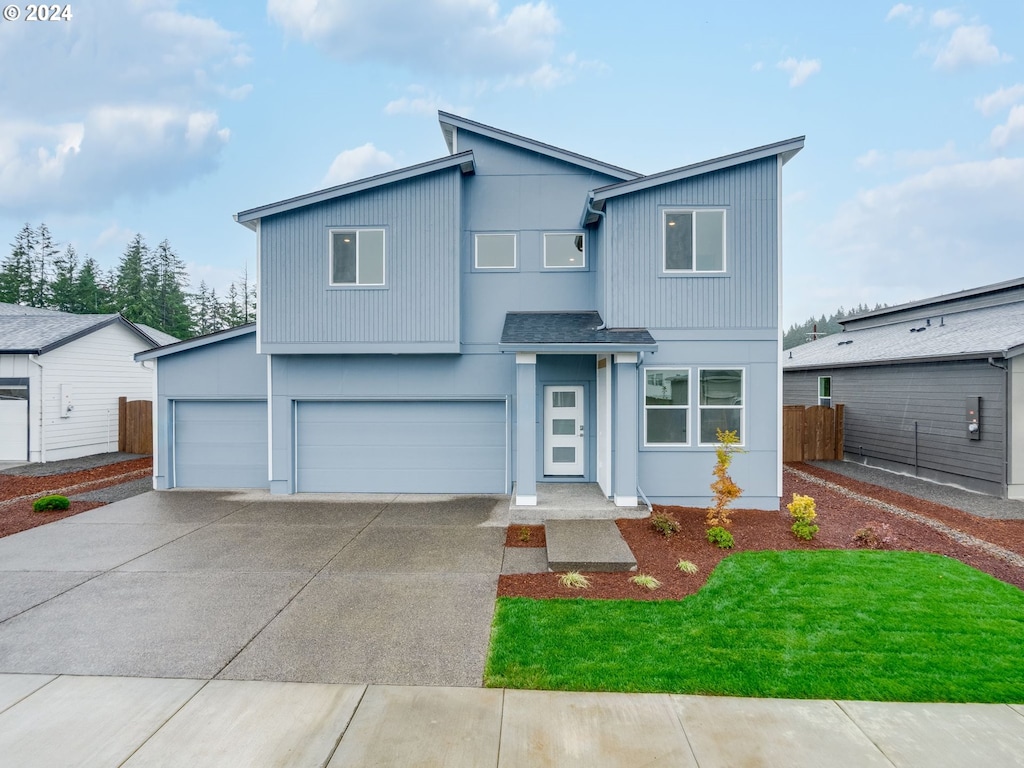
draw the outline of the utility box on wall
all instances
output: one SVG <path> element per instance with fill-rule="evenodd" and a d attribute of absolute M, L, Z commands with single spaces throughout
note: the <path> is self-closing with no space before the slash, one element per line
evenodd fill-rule
<path fill-rule="evenodd" d="M 980 440 L 980 407 L 981 397 L 967 397 L 966 403 L 967 437 L 972 440 Z"/>
<path fill-rule="evenodd" d="M 73 392 L 71 384 L 60 384 L 60 418 L 69 418 L 74 408 L 73 399 Z"/>

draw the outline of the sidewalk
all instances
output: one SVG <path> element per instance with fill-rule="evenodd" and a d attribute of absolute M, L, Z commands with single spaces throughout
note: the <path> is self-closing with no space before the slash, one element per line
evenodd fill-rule
<path fill-rule="evenodd" d="M 382 686 L 109 677 L 84 677 L 0 674 L 0 753 L 5 764 L 22 768 L 76 766 L 165 766 L 258 768 L 262 766 L 435 766 L 480 768 L 486 766 L 696 766 L 700 768 L 773 765 L 792 766 L 1020 766 L 1024 757 L 1024 706 L 806 701 L 644 694 L 578 693 L 466 688 Z"/>

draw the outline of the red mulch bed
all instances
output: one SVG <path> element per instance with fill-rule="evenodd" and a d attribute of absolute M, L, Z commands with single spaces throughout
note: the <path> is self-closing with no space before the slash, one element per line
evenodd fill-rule
<path fill-rule="evenodd" d="M 37 513 L 32 510 L 32 504 L 35 498 L 53 493 L 72 495 L 100 489 L 147 476 L 152 470 L 152 457 L 147 457 L 65 474 L 37 477 L 5 474 L 0 476 L 0 537 L 6 536 L 102 506 L 103 502 L 73 501 L 69 509 L 61 512 L 45 512 Z M 30 500 L 15 502 L 8 501 L 30 495 Z"/>
<path fill-rule="evenodd" d="M 546 547 L 546 538 L 545 527 L 542 525 L 512 525 L 507 528 L 505 547 L 510 547 L 531 548 Z"/>
<path fill-rule="evenodd" d="M 722 551 L 705 540 L 704 509 L 656 506 L 656 510 L 671 513 L 679 522 L 682 530 L 668 539 L 651 529 L 649 519 L 615 521 L 638 562 L 638 571 L 656 577 L 663 585 L 653 592 L 630 583 L 628 573 L 587 573 L 592 586 L 584 591 L 560 586 L 557 574 L 509 574 L 500 576 L 497 595 L 540 598 L 579 597 L 606 599 L 678 599 L 698 592 L 713 569 L 724 557 L 739 551 L 826 549 L 854 548 L 855 531 L 869 523 L 888 523 L 894 538 L 888 549 L 926 552 L 950 556 L 1024 590 L 1024 570 L 974 548 L 958 544 L 933 529 L 844 496 L 835 491 L 786 473 L 784 477 L 784 501 L 780 512 L 736 509 L 731 514 L 735 548 Z M 1024 521 L 997 521 L 977 518 L 966 513 L 804 465 L 796 465 L 801 470 L 856 491 L 939 520 L 960 530 L 1024 556 Z M 815 498 L 820 529 L 811 542 L 797 540 L 790 530 L 792 521 L 784 506 L 795 492 Z M 675 568 L 680 559 L 690 560 L 700 568 L 697 574 L 685 575 Z"/>

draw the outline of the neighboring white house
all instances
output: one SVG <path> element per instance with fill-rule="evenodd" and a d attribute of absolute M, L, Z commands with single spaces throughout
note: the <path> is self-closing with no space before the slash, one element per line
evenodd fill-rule
<path fill-rule="evenodd" d="M 153 390 L 153 365 L 133 362 L 134 354 L 175 340 L 170 335 L 126 321 L 120 314 L 79 315 L 0 302 L 0 461 L 52 461 L 118 450 L 118 398 L 151 399 Z"/>

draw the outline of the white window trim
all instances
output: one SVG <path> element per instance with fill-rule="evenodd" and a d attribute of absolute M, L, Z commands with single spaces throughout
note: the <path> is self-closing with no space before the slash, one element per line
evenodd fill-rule
<path fill-rule="evenodd" d="M 725 207 L 673 207 L 663 209 L 661 218 L 662 260 L 661 268 L 663 274 L 672 275 L 720 275 L 726 273 L 728 269 L 727 225 L 728 211 Z M 696 269 L 697 254 L 696 256 L 697 220 L 695 213 L 721 211 L 723 215 L 722 240 L 722 268 L 717 270 L 700 270 Z M 689 213 L 694 214 L 691 240 L 694 268 L 689 270 L 681 269 L 668 269 L 667 264 L 667 218 L 669 214 Z"/>
<path fill-rule="evenodd" d="M 832 376 L 817 376 L 817 405 L 821 406 L 824 405 L 830 407 L 832 406 L 831 382 Z M 822 381 L 826 379 L 829 381 L 829 396 L 824 396 L 821 394 L 822 390 Z"/>
<path fill-rule="evenodd" d="M 544 268 L 556 270 L 562 269 L 569 270 L 587 269 L 586 240 L 586 234 L 581 231 L 556 231 L 543 233 Z M 582 263 L 578 265 L 548 265 L 547 239 L 549 235 L 552 236 L 576 236 L 582 238 L 583 249 L 580 251 L 582 259 Z"/>
<path fill-rule="evenodd" d="M 484 232 L 484 233 L 474 233 L 474 270 L 502 270 L 509 271 L 518 269 L 518 237 L 516 233 L 508 232 Z M 511 237 L 513 240 L 513 264 L 510 266 L 483 266 L 479 265 L 478 256 L 479 239 L 482 237 Z"/>
<path fill-rule="evenodd" d="M 693 380 L 691 367 L 683 366 L 651 366 L 643 369 L 641 400 L 643 411 L 643 447 L 648 448 L 676 448 L 689 447 L 693 444 L 691 440 Z M 687 405 L 647 405 L 646 400 L 646 389 L 648 372 L 680 372 L 685 371 L 687 375 Z M 687 442 L 679 443 L 649 442 L 647 438 L 647 415 L 649 410 L 685 410 L 686 414 L 686 426 Z"/>
<path fill-rule="evenodd" d="M 387 286 L 387 233 L 383 227 L 336 227 L 328 229 L 328 282 L 330 287 L 347 288 L 379 288 Z M 382 283 L 359 283 L 359 276 L 360 270 L 359 241 L 362 232 L 370 232 L 380 232 L 382 240 Z M 333 282 L 334 261 L 333 252 L 333 238 L 336 233 L 353 232 L 356 236 L 356 282 L 346 283 Z"/>
<path fill-rule="evenodd" d="M 696 391 L 695 406 L 697 410 L 697 431 L 698 447 L 711 447 L 718 446 L 717 442 L 700 442 L 701 428 L 701 414 L 703 410 L 734 410 L 738 408 L 740 412 L 740 442 L 735 445 L 739 447 L 745 447 L 747 434 L 746 425 L 746 409 L 747 401 L 746 390 L 748 374 L 747 368 L 743 366 L 698 367 L 695 383 Z M 738 369 L 741 373 L 741 405 L 700 405 L 700 379 L 703 371 L 732 371 Z"/>

